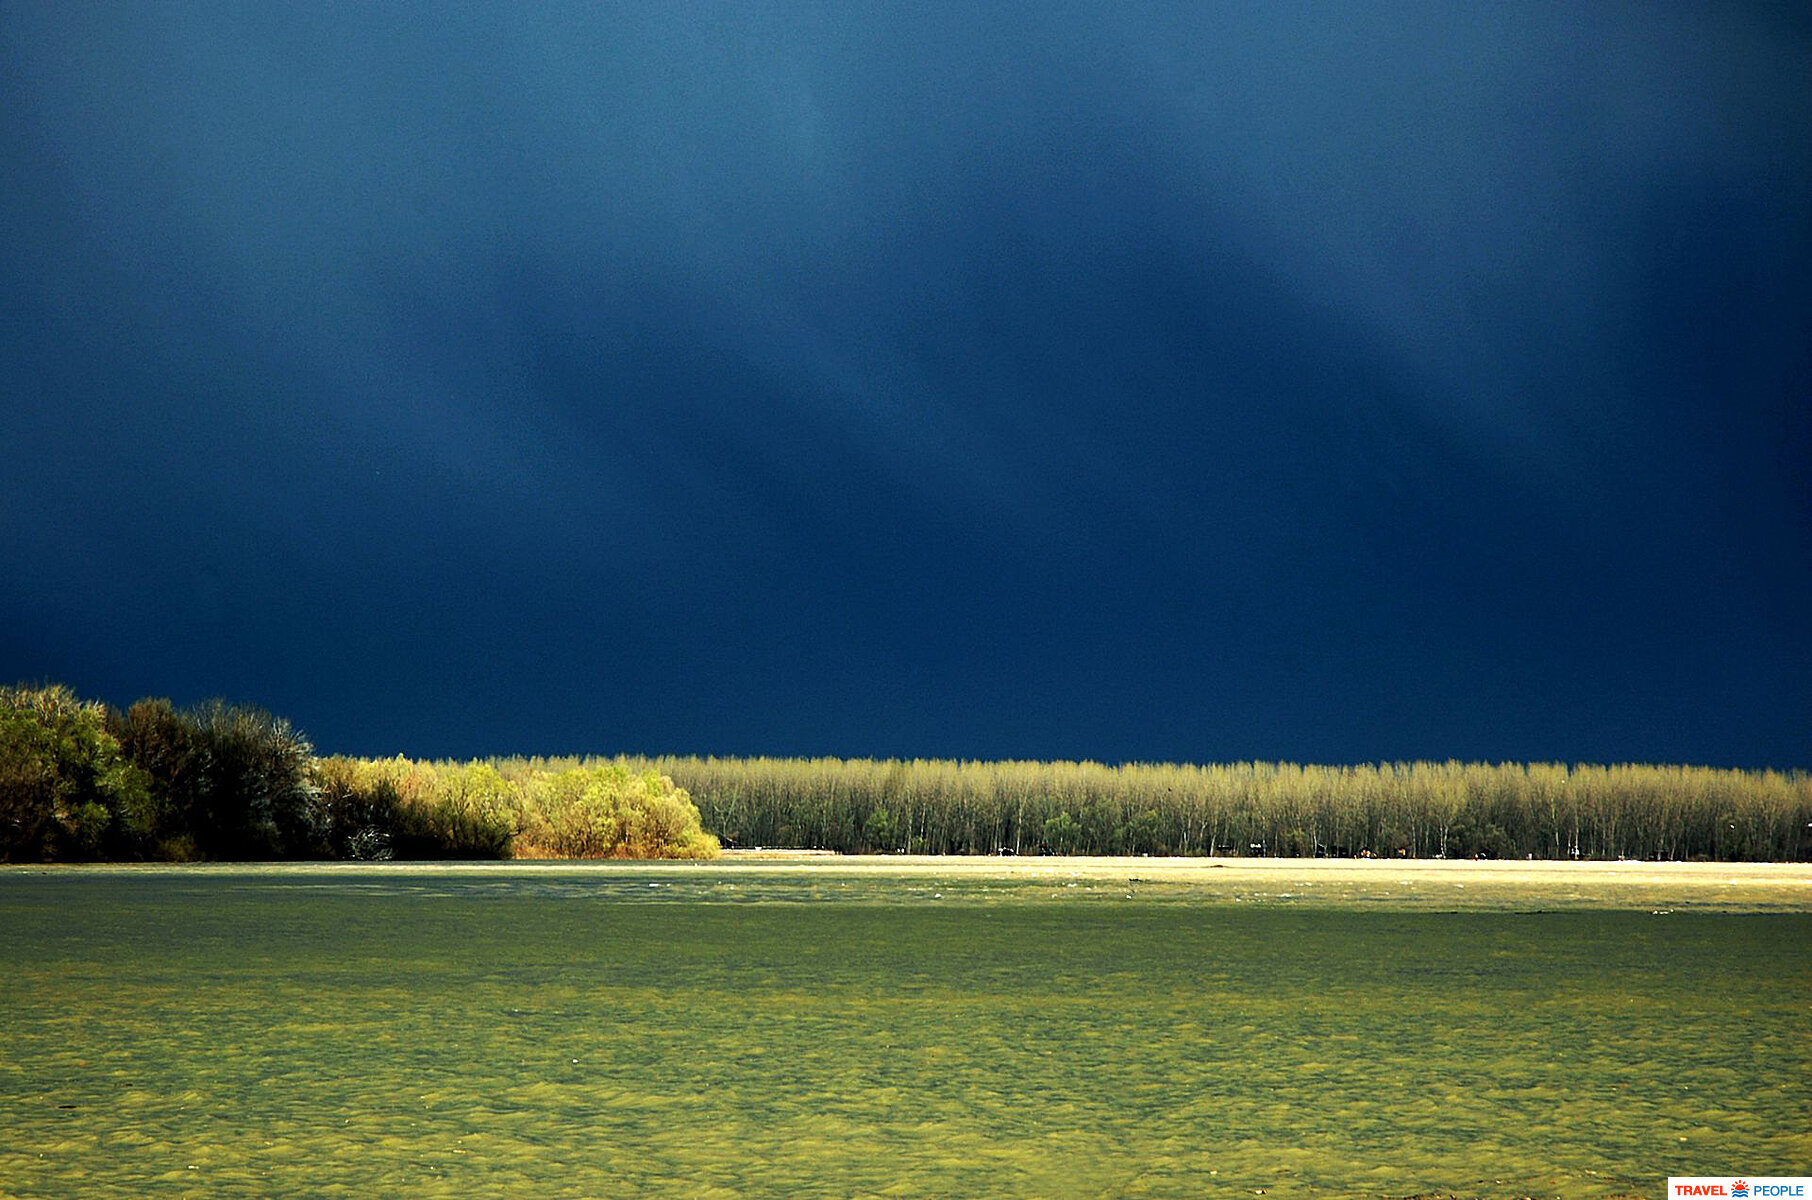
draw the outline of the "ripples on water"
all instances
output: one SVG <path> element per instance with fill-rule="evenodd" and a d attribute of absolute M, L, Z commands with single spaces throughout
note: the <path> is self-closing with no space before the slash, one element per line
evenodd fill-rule
<path fill-rule="evenodd" d="M 1812 1157 L 1803 1089 L 1812 1072 L 1804 1029 L 1812 1008 L 1812 916 L 1638 912 L 1460 913 L 1272 903 L 1201 903 L 1184 889 L 1134 881 L 887 879 L 639 867 L 566 874 L 529 868 L 492 874 L 288 871 L 1 874 L 0 1196 L 820 1196 L 1393 1195 L 1650 1195 L 1668 1173 L 1798 1173 Z"/>

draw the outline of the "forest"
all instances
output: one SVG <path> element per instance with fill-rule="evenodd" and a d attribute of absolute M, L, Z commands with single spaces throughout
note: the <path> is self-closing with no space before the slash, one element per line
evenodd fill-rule
<path fill-rule="evenodd" d="M 1803 772 L 1747 771 L 1685 766 L 1421 762 L 1326 766 L 1255 762 L 1214 765 L 1128 764 L 1115 766 L 1087 762 L 631 757 L 626 764 L 671 778 L 695 798 L 706 826 L 732 846 L 818 847 L 848 852 L 1333 856 L 1802 861 L 1812 855 L 1812 777 Z"/>
<path fill-rule="evenodd" d="M 845 853 L 1207 855 L 1790 861 L 1812 860 L 1812 774 L 1693 766 L 1420 762 L 1328 766 L 1254 762 L 1208 765 L 1073 762 L 687 757 L 500 758 L 462 762 L 322 756 L 290 722 L 257 708 L 212 701 L 186 709 L 152 697 L 122 710 L 53 685 L 0 687 L 0 861 L 151 861 L 410 858 L 704 858 L 726 846 L 833 850 Z"/>

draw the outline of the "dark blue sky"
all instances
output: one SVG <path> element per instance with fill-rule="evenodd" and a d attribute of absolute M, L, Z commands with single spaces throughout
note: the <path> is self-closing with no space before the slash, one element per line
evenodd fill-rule
<path fill-rule="evenodd" d="M 326 751 L 428 755 L 597 751 L 1355 761 L 1402 757 L 1668 761 L 1812 767 L 1812 10 L 1801 4 L 942 3 L 126 4 L 0 3 L 0 679 L 61 679 L 89 696 L 248 699 L 292 718 Z"/>

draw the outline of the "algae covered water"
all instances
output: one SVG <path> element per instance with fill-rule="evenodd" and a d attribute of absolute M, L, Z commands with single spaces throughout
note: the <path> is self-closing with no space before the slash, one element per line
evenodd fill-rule
<path fill-rule="evenodd" d="M 0 873 L 0 1196 L 1205 1196 L 1655 1196 L 1669 1173 L 1799 1174 L 1812 1164 L 1812 916 L 1801 913 L 1435 911 L 1327 905 L 1192 903 L 1131 888 L 1084 903 L 1045 886 L 945 886 L 936 878 L 816 881 L 802 874 L 600 867 L 564 874 L 527 865 L 470 877 L 382 867 L 332 871 L 65 871 Z"/>

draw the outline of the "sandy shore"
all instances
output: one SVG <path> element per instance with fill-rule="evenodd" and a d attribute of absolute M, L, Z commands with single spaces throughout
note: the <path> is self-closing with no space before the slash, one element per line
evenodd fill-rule
<path fill-rule="evenodd" d="M 564 861 L 0 866 L 0 877 L 83 872 L 314 877 L 318 879 L 498 878 L 614 881 L 659 877 L 704 900 L 731 892 L 751 900 L 761 890 L 778 899 L 849 897 L 880 901 L 930 899 L 1140 898 L 1158 901 L 1461 909 L 1604 909 L 1812 912 L 1812 864 L 1489 861 L 1382 859 L 857 856 L 783 851 L 734 851 L 710 862 Z"/>
<path fill-rule="evenodd" d="M 759 851 L 743 858 L 734 851 L 721 861 L 736 863 L 738 870 L 800 872 L 850 878 L 861 876 L 923 877 L 955 881 L 1011 881 L 1104 886 L 1126 884 L 1198 893 L 1204 898 L 1372 901 L 1429 903 L 1445 898 L 1462 907 L 1515 907 L 1527 905 L 1642 907 L 1668 906 L 1812 911 L 1812 864 L 1585 861 L 1576 862 L 1389 859 L 849 856 L 774 859 Z"/>
<path fill-rule="evenodd" d="M 1680 862 L 1297 858 L 1197 857 L 852 855 L 774 850 L 730 850 L 719 862 L 757 870 L 765 868 L 841 872 L 954 875 L 981 878 L 1030 878 L 1078 875 L 1174 881 L 1300 877 L 1331 881 L 1361 881 L 1397 874 L 1430 882 L 1438 880 L 1459 882 L 1682 883 L 1691 886 L 1720 886 L 1765 883 L 1812 888 L 1812 863 L 1684 863 Z"/>

